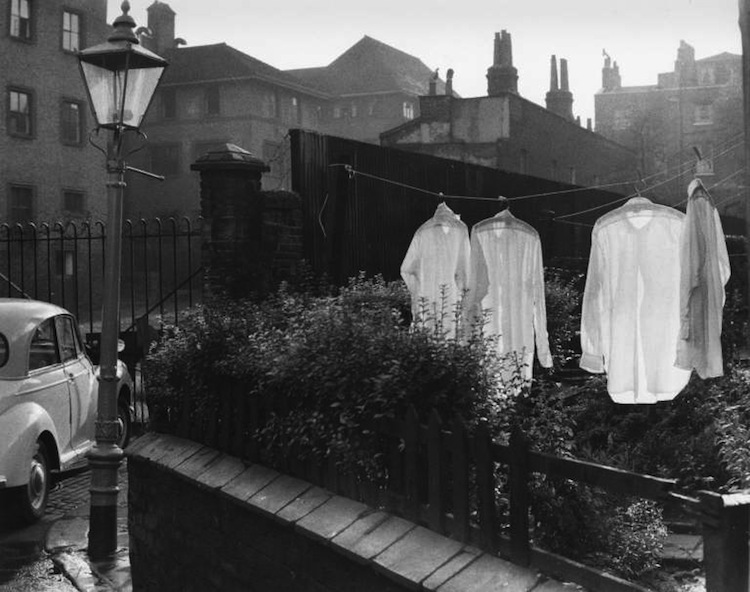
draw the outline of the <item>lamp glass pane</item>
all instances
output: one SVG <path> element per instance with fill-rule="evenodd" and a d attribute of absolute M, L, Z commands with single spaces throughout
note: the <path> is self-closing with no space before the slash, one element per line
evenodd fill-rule
<path fill-rule="evenodd" d="M 99 125 L 104 125 L 116 123 L 119 119 L 117 113 L 119 107 L 116 100 L 116 83 L 117 73 L 111 71 L 87 62 L 82 62 L 81 65 L 87 88 L 88 88 L 96 120 Z"/>
<path fill-rule="evenodd" d="M 127 85 L 125 107 L 123 117 L 123 123 L 128 126 L 139 128 L 145 115 L 165 68 L 163 67 L 152 68 L 138 68 L 130 70 Z"/>

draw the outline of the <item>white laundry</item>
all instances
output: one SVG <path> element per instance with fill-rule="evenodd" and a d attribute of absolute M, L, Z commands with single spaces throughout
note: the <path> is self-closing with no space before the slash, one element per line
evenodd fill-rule
<path fill-rule="evenodd" d="M 725 238 L 719 215 L 701 181 L 696 179 L 688 186 L 688 201 L 681 242 L 681 280 L 680 303 L 681 320 L 680 337 L 677 345 L 676 366 L 688 370 L 695 369 L 699 376 L 704 379 L 723 375 L 723 363 L 721 343 L 722 316 L 725 299 L 725 286 L 730 276 L 730 267 Z"/>
<path fill-rule="evenodd" d="M 432 217 L 418 228 L 411 242 L 401 266 L 401 275 L 407 286 L 411 297 L 413 318 L 418 322 L 429 328 L 434 328 L 438 322 L 442 322 L 442 328 L 448 336 L 455 336 L 455 316 L 457 304 L 462 298 L 467 287 L 470 246 L 468 228 L 445 203 L 440 203 Z"/>
<path fill-rule="evenodd" d="M 533 358 L 536 344 L 537 358 L 543 367 L 552 367 L 552 360 L 548 341 L 541 242 L 537 231 L 528 224 L 518 219 L 507 208 L 491 218 L 481 221 L 473 227 L 471 237 L 471 256 L 469 302 L 469 312 L 475 316 L 489 310 L 489 316 L 486 334 L 496 336 L 498 353 L 503 356 L 516 353 L 523 364 L 525 377 L 531 379 Z"/>
<path fill-rule="evenodd" d="M 596 373 L 607 372 L 609 396 L 617 403 L 653 403 L 673 399 L 688 382 L 690 372 L 673 366 L 680 325 L 679 303 L 680 283 L 680 238 L 684 214 L 673 208 L 656 204 L 643 197 L 637 197 L 597 220 L 592 233 L 592 245 L 583 300 L 581 331 L 582 353 L 580 365 L 585 370 Z"/>

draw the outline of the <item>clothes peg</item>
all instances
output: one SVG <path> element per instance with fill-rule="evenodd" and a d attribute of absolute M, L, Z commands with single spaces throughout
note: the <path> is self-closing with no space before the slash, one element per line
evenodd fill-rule
<path fill-rule="evenodd" d="M 498 195 L 497 199 L 498 205 L 498 212 L 503 211 L 509 209 L 509 202 L 508 198 L 504 196 Z"/>

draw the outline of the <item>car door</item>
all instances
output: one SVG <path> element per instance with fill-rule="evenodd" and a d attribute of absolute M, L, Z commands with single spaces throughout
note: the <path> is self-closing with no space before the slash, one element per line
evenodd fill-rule
<path fill-rule="evenodd" d="M 32 402 L 43 408 L 54 424 L 61 464 L 65 465 L 77 456 L 71 442 L 71 412 L 68 380 L 61 363 L 55 331 L 54 317 L 42 322 L 36 329 L 31 341 L 28 356 L 28 374 L 18 395 L 23 402 Z"/>
<path fill-rule="evenodd" d="M 93 366 L 88 358 L 84 353 L 74 319 L 68 315 L 60 315 L 55 318 L 56 330 L 63 367 L 68 383 L 71 408 L 71 442 L 79 455 L 85 454 L 94 443 L 96 410 L 95 390 L 93 386 L 95 382 Z"/>

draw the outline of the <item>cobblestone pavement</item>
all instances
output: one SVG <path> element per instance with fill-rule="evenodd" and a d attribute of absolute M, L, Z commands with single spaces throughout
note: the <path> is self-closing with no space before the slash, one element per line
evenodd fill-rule
<path fill-rule="evenodd" d="M 53 486 L 46 514 L 38 523 L 30 526 L 21 526 L 10 516 L 6 513 L 0 516 L 0 592 L 58 592 L 72 592 L 76 590 L 52 562 L 49 555 L 45 550 L 45 540 L 50 529 L 58 520 L 89 503 L 90 473 L 85 469 L 66 475 Z M 127 471 L 123 463 L 119 476 L 120 486 L 124 492 L 127 486 Z M 0 507 L 7 507 L 1 499 Z"/>

